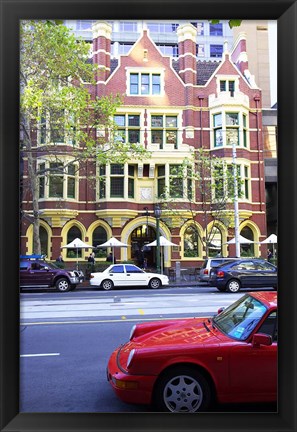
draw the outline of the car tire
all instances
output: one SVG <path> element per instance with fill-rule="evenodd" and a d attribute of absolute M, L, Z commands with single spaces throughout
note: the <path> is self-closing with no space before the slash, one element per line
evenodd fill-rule
<path fill-rule="evenodd" d="M 66 292 L 70 290 L 70 285 L 69 281 L 65 278 L 59 278 L 56 282 L 55 284 L 56 288 L 59 292 Z"/>
<path fill-rule="evenodd" d="M 211 404 L 212 398 L 211 386 L 203 374 L 194 368 L 187 366 L 178 366 L 165 373 L 158 381 L 154 393 L 154 400 L 156 407 L 159 411 L 174 412 L 193 412 L 206 411 Z"/>
<path fill-rule="evenodd" d="M 107 291 L 112 290 L 114 286 L 113 282 L 111 281 L 112 280 L 106 279 L 102 281 L 101 285 L 102 289 L 103 289 Z"/>
<path fill-rule="evenodd" d="M 162 285 L 161 280 L 157 278 L 152 278 L 149 282 L 149 288 L 156 289 L 160 288 Z"/>
<path fill-rule="evenodd" d="M 240 291 L 241 285 L 239 280 L 236 279 L 232 279 L 228 281 L 226 285 L 226 290 L 231 293 L 236 293 Z"/>

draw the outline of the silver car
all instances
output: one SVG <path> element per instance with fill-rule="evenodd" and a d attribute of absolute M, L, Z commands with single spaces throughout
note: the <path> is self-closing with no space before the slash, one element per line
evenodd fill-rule
<path fill-rule="evenodd" d="M 211 268 L 216 267 L 223 263 L 238 259 L 239 258 L 219 258 L 216 257 L 212 258 L 206 258 L 200 270 L 199 277 L 199 281 L 202 282 L 208 282 L 209 280 L 210 272 Z"/>

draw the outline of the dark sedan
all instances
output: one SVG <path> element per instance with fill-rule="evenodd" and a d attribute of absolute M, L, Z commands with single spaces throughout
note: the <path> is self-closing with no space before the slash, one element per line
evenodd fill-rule
<path fill-rule="evenodd" d="M 239 292 L 241 288 L 251 288 L 270 287 L 277 288 L 277 268 L 270 263 L 262 259 L 241 259 L 223 264 L 215 268 L 211 269 L 209 281 L 209 285 L 214 286 L 220 291 L 227 291 L 233 293 Z"/>

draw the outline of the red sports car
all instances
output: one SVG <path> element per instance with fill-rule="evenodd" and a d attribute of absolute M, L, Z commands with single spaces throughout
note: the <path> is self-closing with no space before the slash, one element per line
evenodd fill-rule
<path fill-rule="evenodd" d="M 119 398 L 125 402 L 136 404 L 154 404 L 158 411 L 181 412 L 189 412 L 206 411 L 214 400 L 220 403 L 263 402 L 276 402 L 277 392 L 277 292 L 258 292 L 248 293 L 212 318 L 197 318 L 150 322 L 136 325 L 132 329 L 129 341 L 115 350 L 109 360 L 107 374 L 110 383 Z"/>

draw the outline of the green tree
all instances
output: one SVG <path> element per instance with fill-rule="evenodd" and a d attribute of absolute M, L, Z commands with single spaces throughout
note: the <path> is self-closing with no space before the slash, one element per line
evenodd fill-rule
<path fill-rule="evenodd" d="M 199 149 L 194 151 L 190 157 L 184 160 L 182 164 L 171 170 L 169 181 L 169 186 L 160 197 L 161 204 L 163 212 L 163 217 L 173 216 L 181 219 L 181 224 L 187 222 L 192 221 L 191 228 L 195 236 L 200 239 L 206 254 L 208 257 L 218 228 L 222 222 L 228 228 L 233 221 L 234 217 L 233 213 L 235 192 L 234 187 L 234 177 L 233 164 L 227 163 L 224 159 L 212 156 L 204 149 Z M 198 212 L 202 213 L 202 227 L 204 234 L 202 236 L 195 223 Z M 237 180 L 238 188 L 238 197 L 242 196 L 242 181 L 238 170 Z M 191 256 L 190 250 L 188 255 Z"/>
<path fill-rule="evenodd" d="M 147 156 L 147 152 L 137 144 L 125 143 L 118 139 L 117 128 L 112 118 L 122 102 L 122 95 L 95 96 L 95 76 L 98 71 L 89 59 L 90 45 L 82 40 L 78 40 L 66 27 L 57 22 L 47 21 L 21 21 L 20 77 L 20 134 L 22 159 L 27 166 L 28 176 L 22 180 L 23 195 L 26 195 L 26 201 L 32 201 L 33 247 L 34 253 L 41 253 L 39 232 L 40 226 L 39 218 L 40 176 L 47 177 L 53 174 L 62 174 L 69 169 L 82 169 L 89 160 L 96 161 L 97 164 L 122 163 L 132 157 L 139 158 Z"/>

